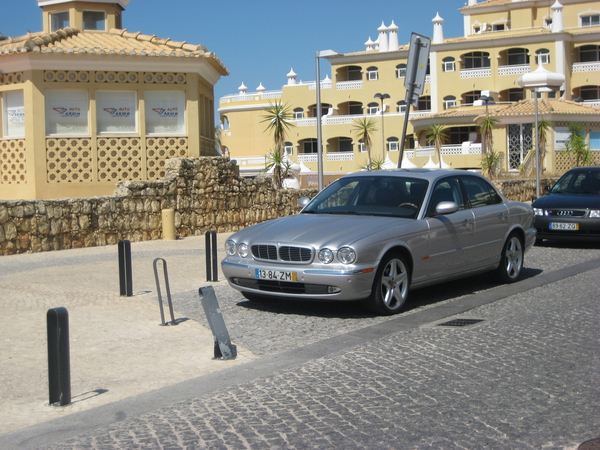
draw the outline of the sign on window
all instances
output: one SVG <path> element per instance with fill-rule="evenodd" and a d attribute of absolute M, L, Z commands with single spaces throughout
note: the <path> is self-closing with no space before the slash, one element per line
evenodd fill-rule
<path fill-rule="evenodd" d="M 137 96 L 135 91 L 98 91 L 96 94 L 96 109 L 98 133 L 137 133 Z"/>
<path fill-rule="evenodd" d="M 2 99 L 2 107 L 3 137 L 23 137 L 25 134 L 25 115 L 23 91 L 3 92 Z"/>
<path fill-rule="evenodd" d="M 186 134 L 185 116 L 185 95 L 183 91 L 145 91 L 144 95 L 145 105 L 146 129 L 147 134 L 152 135 L 182 135 Z"/>
<path fill-rule="evenodd" d="M 46 135 L 80 135 L 89 136 L 88 115 L 88 95 L 87 91 L 81 90 L 45 90 L 46 116 Z"/>

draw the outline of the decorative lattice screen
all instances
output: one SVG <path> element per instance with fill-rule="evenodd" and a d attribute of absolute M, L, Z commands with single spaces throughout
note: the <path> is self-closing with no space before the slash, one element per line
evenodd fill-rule
<path fill-rule="evenodd" d="M 109 181 L 128 180 L 135 181 L 142 180 L 142 152 L 140 138 L 98 138 L 98 181 Z"/>
<path fill-rule="evenodd" d="M 0 85 L 6 85 L 22 83 L 24 80 L 24 76 L 23 72 L 1 73 L 0 71 Z"/>
<path fill-rule="evenodd" d="M 178 157 L 184 157 L 188 156 L 188 137 L 152 137 L 146 139 L 147 163 L 147 180 L 155 180 L 164 176 L 165 172 L 165 165 L 166 159 Z"/>
<path fill-rule="evenodd" d="M 93 173 L 92 164 L 91 139 L 87 138 L 51 138 L 46 141 L 47 182 L 51 183 L 68 182 L 91 182 Z"/>
<path fill-rule="evenodd" d="M 25 139 L 13 139 L 9 140 L 0 140 L 0 184 L 25 184 L 27 181 L 25 143 Z"/>

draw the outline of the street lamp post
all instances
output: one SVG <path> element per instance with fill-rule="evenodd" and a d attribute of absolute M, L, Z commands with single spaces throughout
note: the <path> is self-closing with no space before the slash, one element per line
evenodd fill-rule
<path fill-rule="evenodd" d="M 384 99 L 389 99 L 390 95 L 386 93 L 382 94 L 380 93 L 376 93 L 378 94 L 375 94 L 374 98 L 379 99 L 381 102 L 381 106 L 382 128 L 382 160 L 385 160 L 386 156 L 385 149 L 385 143 L 384 122 Z"/>
<path fill-rule="evenodd" d="M 319 193 L 324 188 L 323 173 L 323 158 L 322 135 L 322 117 L 321 92 L 320 63 L 320 58 L 331 56 L 337 56 L 341 54 L 332 50 L 325 50 L 323 51 L 317 51 L 315 56 L 316 62 L 316 97 L 317 119 L 317 140 L 318 186 Z"/>
<path fill-rule="evenodd" d="M 535 135 L 535 162 L 536 184 L 536 197 L 540 198 L 540 177 L 539 144 L 539 132 L 538 128 L 539 124 L 538 111 L 538 93 L 552 91 L 552 88 L 560 88 L 564 83 L 566 78 L 563 74 L 555 73 L 548 71 L 541 63 L 535 71 L 522 75 L 516 82 L 523 88 L 527 88 L 531 89 L 534 95 L 534 105 L 535 127 L 534 131 Z"/>

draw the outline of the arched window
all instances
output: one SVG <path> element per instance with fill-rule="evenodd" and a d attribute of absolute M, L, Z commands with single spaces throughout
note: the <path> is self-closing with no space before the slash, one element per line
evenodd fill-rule
<path fill-rule="evenodd" d="M 396 67 L 396 74 L 397 78 L 404 78 L 406 77 L 407 65 L 405 64 L 398 64 Z"/>
<path fill-rule="evenodd" d="M 431 96 L 420 96 L 419 98 L 418 105 L 417 109 L 420 111 L 430 111 L 431 109 Z"/>
<path fill-rule="evenodd" d="M 544 48 L 545 49 L 540 49 L 536 51 L 536 64 L 549 64 L 550 62 L 550 54 L 549 50 Z"/>
<path fill-rule="evenodd" d="M 391 137 L 387 139 L 387 150 L 390 151 L 398 151 L 399 149 L 399 139 L 396 137 Z"/>
<path fill-rule="evenodd" d="M 350 115 L 362 115 L 363 113 L 363 104 L 360 102 L 349 102 L 348 110 Z"/>
<path fill-rule="evenodd" d="M 507 50 L 507 65 L 524 65 L 529 64 L 529 59 L 528 50 L 525 48 L 512 48 Z"/>
<path fill-rule="evenodd" d="M 370 115 L 374 115 L 378 113 L 379 111 L 379 104 L 375 102 L 372 102 L 368 104 L 368 114 Z"/>
<path fill-rule="evenodd" d="M 490 67 L 490 60 L 488 52 L 481 52 L 477 51 L 466 54 L 462 56 L 463 64 L 464 69 L 469 69 L 486 68 Z"/>
<path fill-rule="evenodd" d="M 444 97 L 444 109 L 447 109 L 452 108 L 457 106 L 456 97 L 452 95 L 451 95 Z"/>
<path fill-rule="evenodd" d="M 462 94 L 463 104 L 470 105 L 471 105 L 477 100 L 481 97 L 481 91 L 479 90 L 475 90 L 477 91 L 473 91 L 467 92 Z"/>
<path fill-rule="evenodd" d="M 284 149 L 285 155 L 287 155 L 289 156 L 293 154 L 293 146 L 292 142 L 285 142 L 284 145 Z"/>
<path fill-rule="evenodd" d="M 367 68 L 367 80 L 377 80 L 378 78 L 378 68 L 374 66 L 370 66 L 372 67 Z"/>
<path fill-rule="evenodd" d="M 317 143 L 318 143 L 317 139 L 311 138 L 307 138 L 309 139 L 304 139 L 302 142 L 303 153 L 318 153 L 317 147 Z"/>
<path fill-rule="evenodd" d="M 398 102 L 397 103 L 397 110 L 399 113 L 403 113 L 406 112 L 407 108 L 407 106 L 406 101 L 400 101 Z"/>
<path fill-rule="evenodd" d="M 600 61 L 600 45 L 585 45 L 580 47 L 579 48 L 579 62 L 595 62 Z"/>
<path fill-rule="evenodd" d="M 524 99 L 525 98 L 524 89 L 520 88 L 513 88 L 508 90 L 508 100 L 512 102 L 516 102 Z"/>
<path fill-rule="evenodd" d="M 594 85 L 590 85 L 586 86 L 578 87 L 579 92 L 579 96 L 585 101 L 596 101 L 600 99 L 600 86 Z"/>
<path fill-rule="evenodd" d="M 321 115 L 323 116 L 327 115 L 332 108 L 332 104 L 322 103 L 321 106 Z M 312 109 L 312 112 L 313 116 L 311 117 L 317 117 L 317 106 L 313 105 L 311 109 Z"/>
<path fill-rule="evenodd" d="M 444 72 L 453 72 L 456 70 L 455 67 L 455 58 L 451 57 L 447 57 L 443 59 L 442 67 Z"/>
<path fill-rule="evenodd" d="M 303 108 L 299 107 L 293 110 L 294 114 L 294 119 L 298 120 L 304 118 L 304 112 Z"/>

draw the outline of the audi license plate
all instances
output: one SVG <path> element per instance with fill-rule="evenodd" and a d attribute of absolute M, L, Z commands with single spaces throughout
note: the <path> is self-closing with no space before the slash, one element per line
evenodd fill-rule
<path fill-rule="evenodd" d="M 297 282 L 297 273 L 288 271 L 267 270 L 263 269 L 255 269 L 255 279 L 275 280 L 282 281 Z"/>
<path fill-rule="evenodd" d="M 549 228 L 552 230 L 579 230 L 579 224 L 577 223 L 559 223 L 553 222 L 552 224 L 551 222 Z"/>

